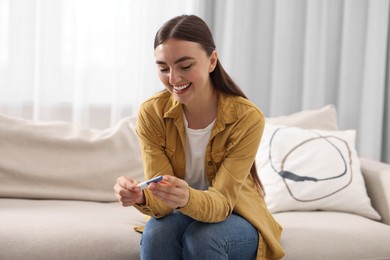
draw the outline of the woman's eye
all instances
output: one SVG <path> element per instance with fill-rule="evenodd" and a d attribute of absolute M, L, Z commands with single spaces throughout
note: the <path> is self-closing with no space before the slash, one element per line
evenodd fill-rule
<path fill-rule="evenodd" d="M 165 73 L 169 71 L 169 69 L 167 68 L 160 68 L 160 72 Z"/>
<path fill-rule="evenodd" d="M 181 69 L 185 70 L 189 70 L 187 69 L 191 68 L 192 64 L 187 65 L 189 66 L 182 66 Z"/>

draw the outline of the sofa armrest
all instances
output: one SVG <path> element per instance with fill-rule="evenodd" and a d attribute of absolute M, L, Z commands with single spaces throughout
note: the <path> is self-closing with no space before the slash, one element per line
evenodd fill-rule
<path fill-rule="evenodd" d="M 370 197 L 372 205 L 378 212 L 382 216 L 381 222 L 390 225 L 390 170 L 390 164 L 388 164 L 371 159 L 367 158 L 360 158 L 361 168 L 362 172 L 365 182 L 367 190 L 368 196 Z"/>

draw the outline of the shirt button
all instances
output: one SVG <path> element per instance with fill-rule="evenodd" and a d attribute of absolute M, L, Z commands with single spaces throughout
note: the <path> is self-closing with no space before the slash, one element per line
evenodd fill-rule
<path fill-rule="evenodd" d="M 208 161 L 208 165 L 211 166 L 213 165 L 213 162 L 212 161 Z"/>

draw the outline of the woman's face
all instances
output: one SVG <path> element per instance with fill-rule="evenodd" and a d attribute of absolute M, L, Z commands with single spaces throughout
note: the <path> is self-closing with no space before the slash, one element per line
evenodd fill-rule
<path fill-rule="evenodd" d="M 210 57 L 207 54 L 198 43 L 188 41 L 173 39 L 169 39 L 156 47 L 155 52 L 156 63 L 158 66 L 158 73 L 161 81 L 167 89 L 175 98 L 179 102 L 185 105 L 196 104 L 201 104 L 202 99 L 208 97 L 213 88 L 209 74 L 214 70 L 217 60 L 217 53 L 214 51 Z"/>

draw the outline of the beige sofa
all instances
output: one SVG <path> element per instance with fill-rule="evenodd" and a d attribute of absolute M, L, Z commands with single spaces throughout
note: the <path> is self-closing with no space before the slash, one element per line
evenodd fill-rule
<path fill-rule="evenodd" d="M 133 231 L 134 227 L 145 223 L 145 217 L 133 208 L 123 208 L 116 201 L 112 189 L 117 177 L 122 175 L 131 176 L 139 180 L 143 180 L 142 165 L 137 138 L 134 131 L 135 118 L 125 118 L 114 127 L 106 130 L 83 129 L 72 124 L 60 122 L 34 122 L 1 115 L 0 123 L 0 259 L 138 259 L 140 234 Z M 380 221 L 347 212 L 326 210 L 275 212 L 274 216 L 284 228 L 282 242 L 286 252 L 285 259 L 309 260 L 322 259 L 390 259 L 390 165 L 360 157 L 361 167 L 367 191 L 373 206 L 381 217 Z M 306 111 L 280 118 L 267 118 L 268 124 L 282 124 L 293 125 L 309 128 L 332 129 L 337 128 L 337 115 L 333 106 L 327 106 L 321 109 Z"/>

